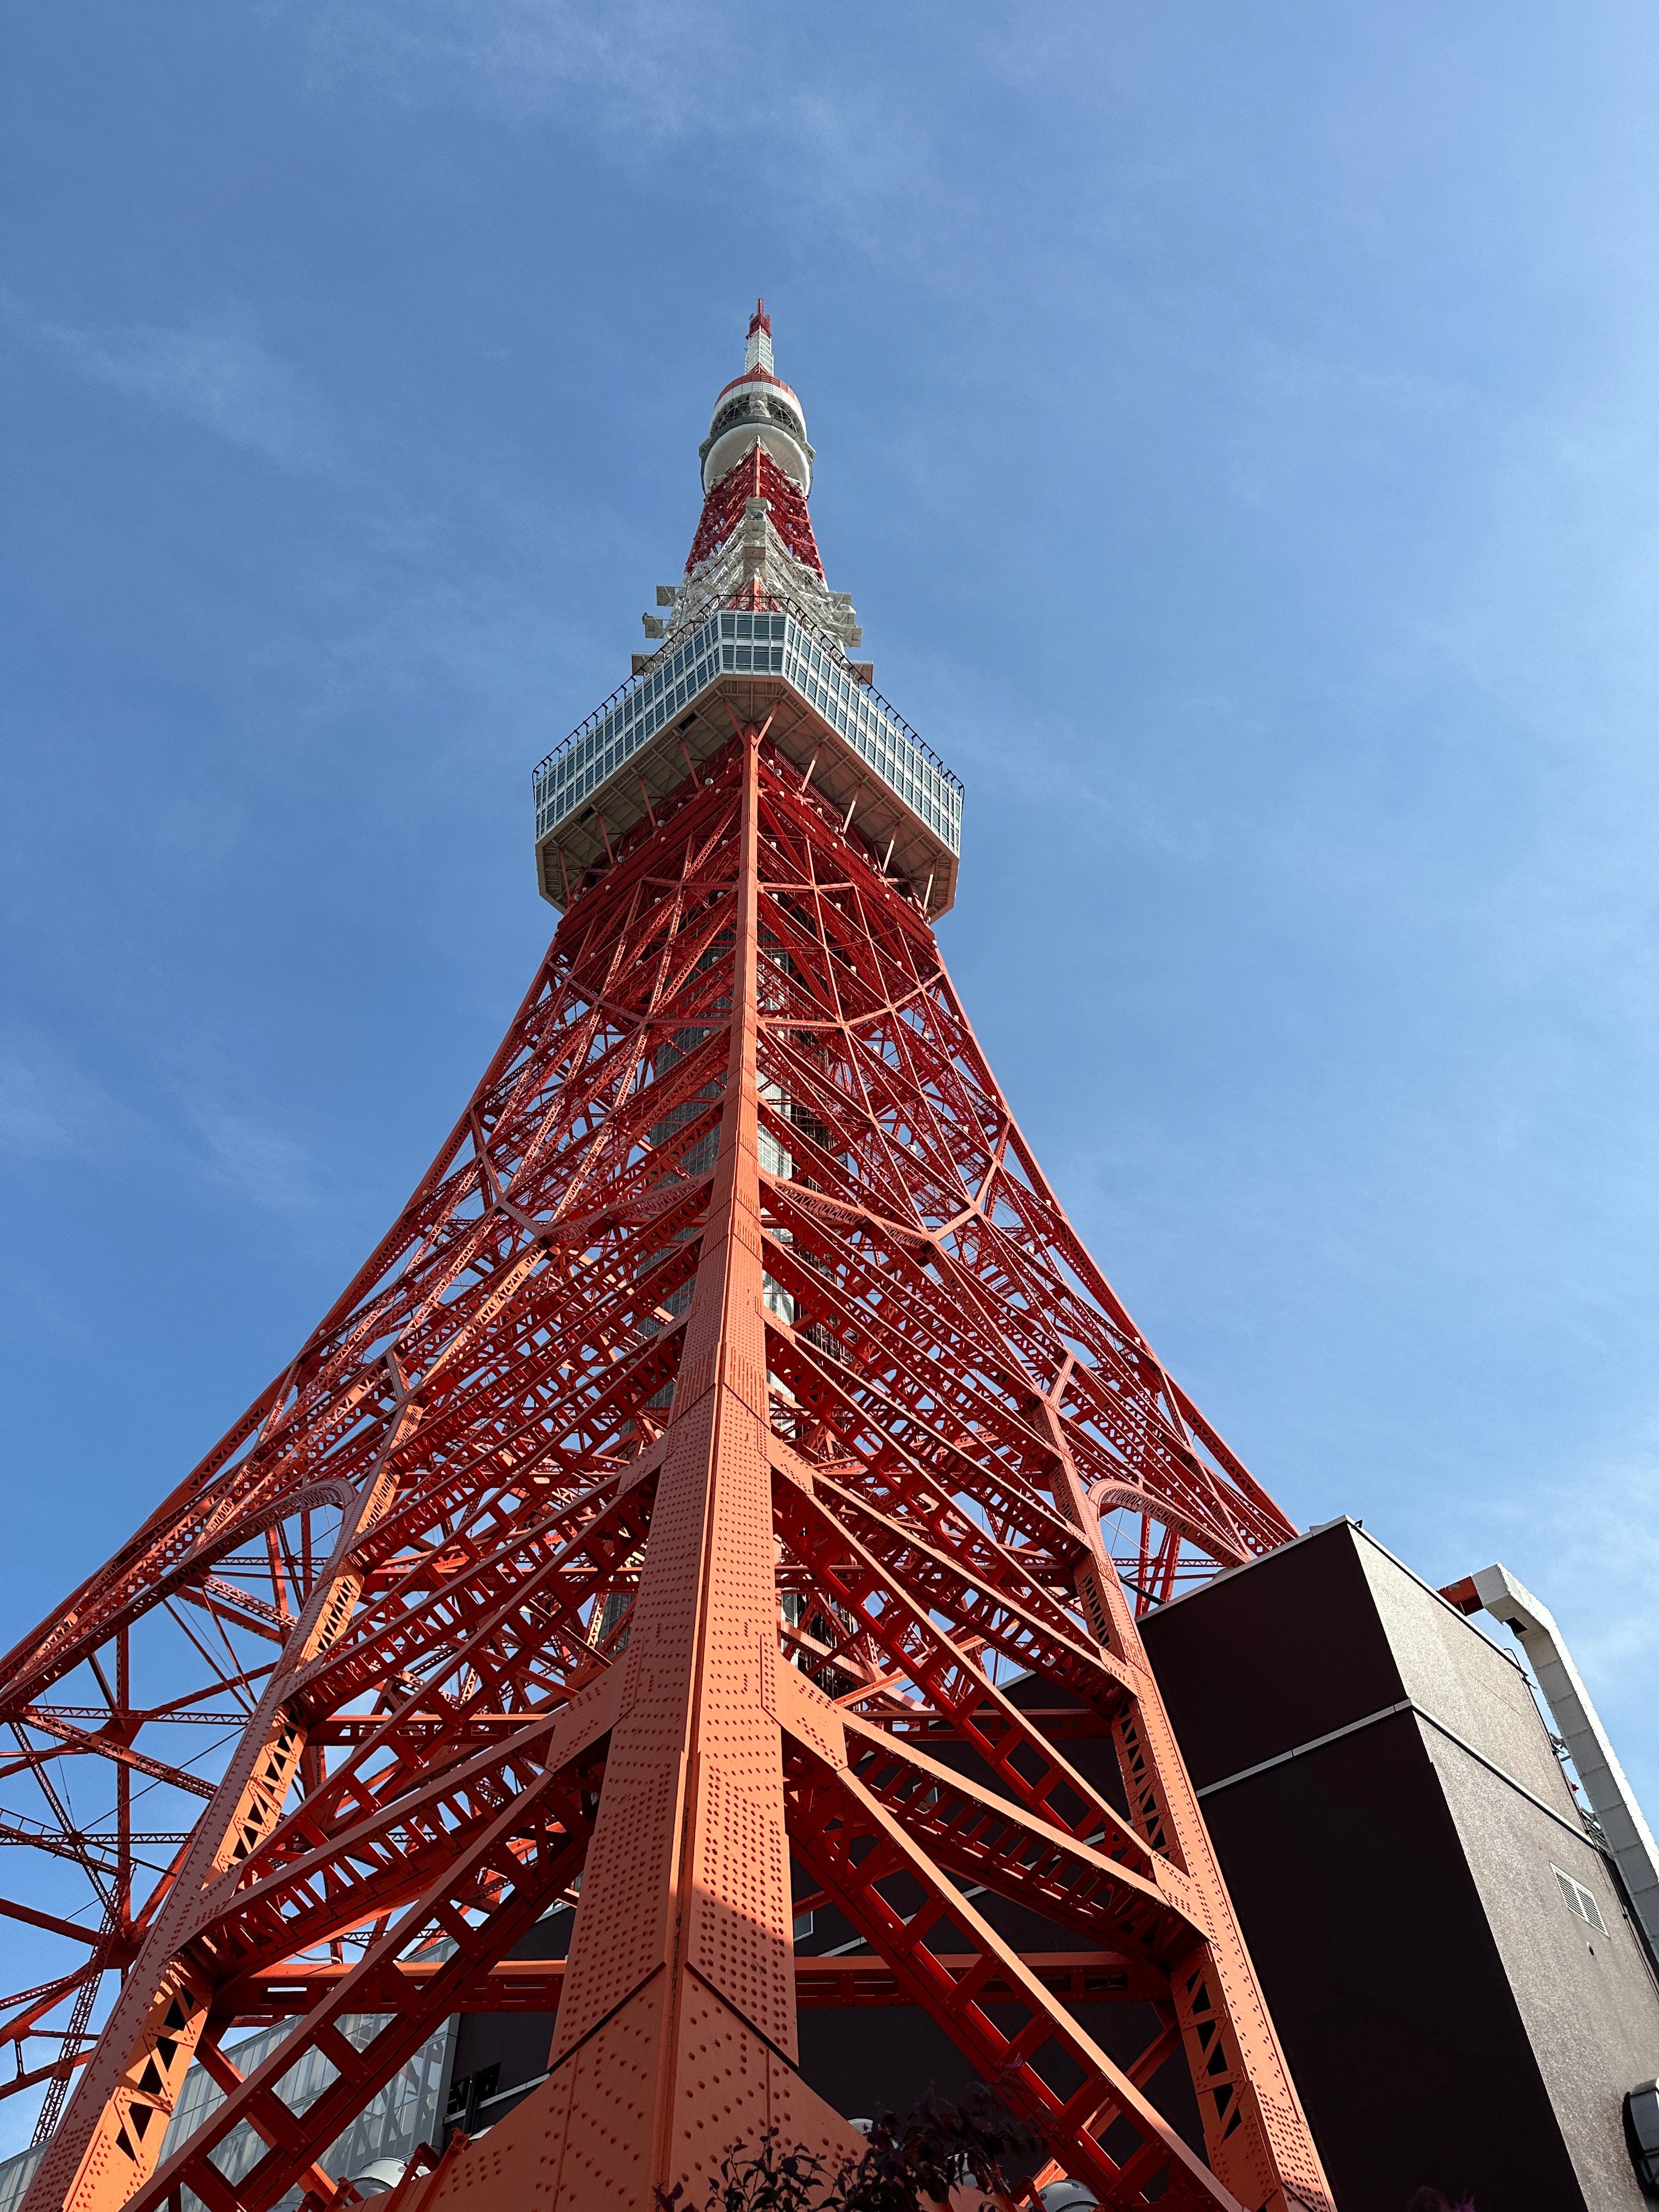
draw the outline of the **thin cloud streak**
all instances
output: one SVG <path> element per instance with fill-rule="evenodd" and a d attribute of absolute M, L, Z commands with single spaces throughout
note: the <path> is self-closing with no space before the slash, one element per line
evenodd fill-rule
<path fill-rule="evenodd" d="M 12 294 L 0 291 L 0 321 L 41 352 L 85 380 L 143 401 L 287 469 L 308 469 L 324 465 L 335 446 L 325 407 L 299 373 L 267 348 L 241 317 L 232 313 L 173 327 L 153 324 L 82 325 L 43 316 Z"/>
<path fill-rule="evenodd" d="M 289 1134 L 252 1115 L 215 1103 L 199 1103 L 191 1110 L 191 1119 L 205 1149 L 204 1174 L 210 1182 L 263 1209 L 281 1214 L 307 1212 L 316 1201 L 314 1178 L 307 1152 Z"/>
<path fill-rule="evenodd" d="M 99 1159 L 118 1150 L 127 1133 L 129 1116 L 103 1087 L 52 1041 L 19 1033 L 0 1049 L 0 1154 L 20 1159 Z"/>
<path fill-rule="evenodd" d="M 325 0 L 309 26 L 309 76 L 313 92 L 349 94 L 366 86 L 410 109 L 452 105 L 459 100 L 522 125 L 565 113 L 623 167 L 644 167 L 691 141 L 710 141 L 729 159 L 732 142 L 748 141 L 769 202 L 809 209 L 876 264 L 911 265 L 930 258 L 941 222 L 966 233 L 974 226 L 959 191 L 941 192 L 933 117 L 913 98 L 901 112 L 877 79 L 865 78 L 855 102 L 788 68 L 784 29 L 750 24 L 710 7 L 641 1 L 613 7 L 569 4 L 569 0 L 416 0 L 394 9 L 364 0 Z M 765 96 L 731 100 L 725 88 L 750 81 L 759 67 Z M 771 47 L 765 63 L 757 63 L 757 40 Z"/>

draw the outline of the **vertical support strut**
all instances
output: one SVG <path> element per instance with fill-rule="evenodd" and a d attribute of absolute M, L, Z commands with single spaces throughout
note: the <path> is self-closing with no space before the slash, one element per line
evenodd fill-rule
<path fill-rule="evenodd" d="M 657 2191 L 684 2181 L 690 2203 L 701 2203 L 711 2172 L 735 2142 L 757 2142 L 769 2127 L 830 2154 L 861 2150 L 860 2139 L 798 2075 L 792 1924 L 780 1725 L 767 1707 L 777 1645 L 757 1150 L 757 755 L 760 731 L 741 730 L 743 783 L 735 884 L 731 1033 L 716 1164 L 625 1664 L 627 1669 L 564 1978 L 549 2080 L 449 2169 L 444 2200 L 527 2203 L 538 2185 L 557 2204 L 605 2204 L 650 2212 Z"/>

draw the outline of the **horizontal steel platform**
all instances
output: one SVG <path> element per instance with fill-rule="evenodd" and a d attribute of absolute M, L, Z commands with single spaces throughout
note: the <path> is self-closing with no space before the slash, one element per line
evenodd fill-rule
<path fill-rule="evenodd" d="M 771 720 L 769 735 L 859 833 L 891 875 L 911 884 L 932 920 L 954 902 L 963 795 L 958 781 L 797 612 L 710 613 L 665 660 L 667 649 L 539 765 L 535 780 L 538 888 L 562 911 L 594 871 L 605 869 L 621 839 L 732 737 L 736 721 Z M 743 640 L 720 635 L 741 622 L 751 634 Z"/>

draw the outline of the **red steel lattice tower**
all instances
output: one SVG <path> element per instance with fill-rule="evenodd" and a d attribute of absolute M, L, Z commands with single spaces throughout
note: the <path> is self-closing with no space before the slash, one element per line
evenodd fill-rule
<path fill-rule="evenodd" d="M 721 2154 L 771 2129 L 835 2157 L 860 2142 L 798 2071 L 797 2011 L 825 1982 L 922 2006 L 1103 2205 L 1328 2207 L 1322 2171 L 1139 1638 L 1136 1610 L 1296 1534 L 1152 1352 L 1072 1230 L 1015 1125 L 947 978 L 931 926 L 955 896 L 961 787 L 873 689 L 850 603 L 827 590 L 805 507 L 814 455 L 757 308 L 744 374 L 720 394 L 703 452 L 703 521 L 632 677 L 537 772 L 538 878 L 564 918 L 485 1078 L 388 1236 L 292 1361 L 134 1537 L 0 1665 L 8 1773 L 34 1809 L 0 1812 L 0 1835 L 57 1883 L 0 1910 L 70 1948 L 62 1972 L 10 1997 L 18 2081 L 53 2085 L 27 2212 L 147 2212 L 194 2197 L 213 2212 L 266 2212 L 294 2188 L 324 2207 L 350 2197 L 322 2155 L 447 2015 L 503 2004 L 508 1954 L 580 1882 L 546 2080 L 495 2127 L 402 2182 L 401 2207 L 647 2208 L 678 2181 L 697 2209 Z M 1097 2047 L 1066 2001 L 1085 1991 L 1143 2004 L 1156 2032 L 1127 2063 Z M 836 1906 L 867 1947 L 838 1974 L 793 1952 L 796 1913 Z M 164 2155 L 166 2124 L 192 2062 L 225 2094 L 202 2126 Z M 1033 1911 L 1055 1934 L 1042 1954 L 1016 1951 L 974 1900 L 987 1894 Z M 244 2079 L 226 2049 L 228 2028 L 284 2013 L 293 2033 Z M 1203 2120 L 1200 2158 L 1153 2100 L 1182 2054 Z M 1089 1738 L 1109 1750 L 1104 1786 L 1067 1755 Z M 216 2153 L 240 2127 L 257 2142 L 232 2179 Z"/>

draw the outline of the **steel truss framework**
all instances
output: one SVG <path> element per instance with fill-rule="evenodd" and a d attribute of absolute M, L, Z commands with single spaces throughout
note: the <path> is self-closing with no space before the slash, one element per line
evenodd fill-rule
<path fill-rule="evenodd" d="M 1065 1220 L 979 1052 L 924 919 L 759 730 L 735 734 L 575 901 L 477 1093 L 392 1231 L 291 1364 L 128 1544 L 0 1664 L 8 1773 L 40 1792 L 40 1812 L 0 1814 L 0 1834 L 60 1887 L 0 1909 L 73 1950 L 62 1974 L 14 1996 L 4 2027 L 21 2076 L 70 2092 L 26 2201 L 27 2212 L 149 2212 L 192 2194 L 212 2212 L 268 2212 L 292 2187 L 339 2203 L 319 2155 L 449 2012 L 501 1999 L 520 1971 L 558 2015 L 550 2078 L 483 2140 L 403 2185 L 404 2201 L 650 2207 L 655 2185 L 685 2179 L 694 2205 L 723 2152 L 769 2126 L 833 2152 L 857 2142 L 796 2072 L 796 2002 L 921 2004 L 1105 2205 L 1325 2207 L 1325 2183 L 1139 1643 L 1134 1608 L 1295 1533 L 1154 1357 Z M 1083 2033 L 1066 2000 L 1108 1994 L 1152 2005 L 1157 2034 L 1121 2066 Z M 581 1877 L 568 1964 L 516 1971 L 505 1954 Z M 869 1955 L 795 1960 L 792 1916 L 813 1897 L 845 1912 Z M 1207 2166 L 1155 2107 L 1149 2085 L 1178 2051 L 1199 2094 Z M 208 2124 L 162 2165 L 166 2119 L 192 2059 L 227 2092 Z M 981 1889 L 1042 1914 L 1053 1947 L 1020 1957 L 964 1893 Z M 292 2036 L 244 2081 L 223 2051 L 229 2027 L 294 2014 Z M 331 2086 L 303 2112 L 283 2102 L 282 2080 L 308 2050 L 331 2062 Z M 1109 1741 L 1122 1790 L 1103 1793 L 1066 1756 L 1080 1736 Z M 268 2149 L 232 2185 L 213 2152 L 245 2120 Z M 1009 1695 L 1019 1669 L 1040 1678 L 1046 1716 Z M 338 2022 L 367 2013 L 380 2026 L 362 2049 Z"/>
<path fill-rule="evenodd" d="M 791 478 L 772 460 L 763 444 L 757 442 L 747 455 L 733 465 L 709 489 L 686 564 L 687 572 L 714 556 L 737 533 L 749 498 L 764 499 L 769 502 L 772 524 L 794 558 L 823 577 L 823 572 L 805 497 Z"/>

